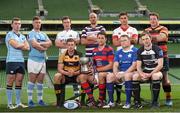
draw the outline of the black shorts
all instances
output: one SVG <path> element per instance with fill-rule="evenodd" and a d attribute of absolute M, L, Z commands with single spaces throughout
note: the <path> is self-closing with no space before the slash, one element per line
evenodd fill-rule
<path fill-rule="evenodd" d="M 167 58 L 163 58 L 163 69 L 162 67 L 161 72 L 165 72 L 169 71 L 169 58 L 165 57 Z"/>
<path fill-rule="evenodd" d="M 20 73 L 21 74 L 25 74 L 25 66 L 24 62 L 7 62 L 6 65 L 6 74 L 15 74 Z"/>
<path fill-rule="evenodd" d="M 65 84 L 73 83 L 77 83 L 77 76 L 69 77 L 65 75 L 64 74 L 65 80 Z"/>

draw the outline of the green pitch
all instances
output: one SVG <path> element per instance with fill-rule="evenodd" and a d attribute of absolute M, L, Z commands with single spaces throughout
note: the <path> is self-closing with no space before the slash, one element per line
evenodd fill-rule
<path fill-rule="evenodd" d="M 156 112 L 171 112 L 176 111 L 176 112 L 180 111 L 180 95 L 179 97 L 180 91 L 180 85 L 174 85 L 172 86 L 173 102 L 173 107 L 170 107 L 164 106 L 164 95 L 162 90 L 161 89 L 160 98 L 160 105 L 161 103 L 160 109 L 150 109 L 150 105 L 149 103 L 145 103 L 143 102 L 144 107 L 142 109 L 138 110 L 131 109 L 127 110 L 122 109 L 122 106 L 109 109 L 93 108 L 89 108 L 85 107 L 74 110 L 68 110 L 64 108 L 58 109 L 54 106 L 55 100 L 55 95 L 53 89 L 44 88 L 44 99 L 48 106 L 44 107 L 37 107 L 39 106 L 32 108 L 21 108 L 13 110 L 10 110 L 5 107 L 7 106 L 6 104 L 7 100 L 6 99 L 5 89 L 2 89 L 0 92 L 0 112 L 5 112 L 3 111 L 9 112 L 13 112 L 18 111 L 23 112 L 21 111 L 32 112 L 53 112 L 57 111 L 66 112 L 74 111 L 79 112 L 77 111 L 89 112 L 87 111 L 96 112 L 135 112 L 153 111 Z M 142 85 L 142 89 L 141 96 L 143 98 L 148 102 L 150 102 L 150 95 L 149 86 L 148 84 L 146 85 Z M 22 101 L 23 103 L 27 104 L 27 96 L 26 89 L 23 89 L 22 98 L 23 96 Z M 68 97 L 72 96 L 72 89 L 67 87 L 66 92 L 66 97 Z M 121 97 L 124 105 L 125 96 L 123 93 Z M 98 92 L 96 89 L 95 93 L 95 97 L 98 97 Z M 36 102 L 36 98 L 34 98 L 34 102 Z M 36 95 L 33 96 L 36 97 Z"/>

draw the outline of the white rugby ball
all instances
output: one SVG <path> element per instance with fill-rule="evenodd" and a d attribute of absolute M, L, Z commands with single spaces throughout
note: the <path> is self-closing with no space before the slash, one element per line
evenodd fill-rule
<path fill-rule="evenodd" d="M 68 100 L 64 102 L 64 106 L 65 108 L 70 110 L 78 108 L 79 106 L 78 102 L 74 100 Z"/>

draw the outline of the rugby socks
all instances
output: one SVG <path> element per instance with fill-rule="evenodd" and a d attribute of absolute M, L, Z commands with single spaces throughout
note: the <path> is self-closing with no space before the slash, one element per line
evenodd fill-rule
<path fill-rule="evenodd" d="M 130 104 L 131 102 L 132 88 L 132 81 L 125 81 L 125 86 L 126 100 L 126 104 Z"/>
<path fill-rule="evenodd" d="M 8 103 L 8 105 L 12 104 L 12 92 L 13 94 L 12 86 L 7 85 L 6 92 Z"/>
<path fill-rule="evenodd" d="M 21 86 L 15 86 L 16 99 L 16 105 L 22 104 L 21 103 Z"/>
<path fill-rule="evenodd" d="M 160 90 L 160 82 L 162 81 L 158 80 L 153 80 L 152 83 L 152 89 L 153 99 L 152 104 L 159 102 L 158 101 L 159 94 Z"/>
<path fill-rule="evenodd" d="M 106 85 L 104 84 L 99 84 L 98 88 L 99 86 L 99 100 L 101 100 L 101 101 L 105 100 L 105 95 L 106 91 L 105 93 L 106 89 Z"/>
<path fill-rule="evenodd" d="M 63 84 L 54 84 L 54 88 L 56 96 L 57 104 L 55 105 L 59 106 L 62 106 L 65 100 L 65 85 Z"/>
<path fill-rule="evenodd" d="M 37 85 L 37 92 L 38 102 L 41 100 L 43 100 L 43 85 L 44 84 L 40 83 L 35 84 Z"/>
<path fill-rule="evenodd" d="M 116 84 L 116 92 L 117 98 L 116 102 L 121 102 L 121 93 L 122 85 L 120 85 Z"/>
<path fill-rule="evenodd" d="M 167 85 L 163 85 L 163 89 L 165 93 L 166 99 L 167 100 L 171 100 L 171 85 L 169 84 Z"/>
<path fill-rule="evenodd" d="M 114 83 L 106 83 L 107 93 L 108 91 L 109 102 L 115 103 L 114 102 L 114 97 L 113 99 L 114 89 Z"/>
<path fill-rule="evenodd" d="M 82 93 L 81 91 L 82 95 L 81 96 L 81 104 L 84 105 L 85 105 L 85 102 L 86 94 L 82 87 L 81 88 Z"/>
<path fill-rule="evenodd" d="M 80 92 L 79 93 L 79 89 L 78 85 L 73 85 L 73 89 L 75 97 L 76 96 L 78 96 Z M 79 100 L 79 97 L 77 97 L 76 100 Z"/>
<path fill-rule="evenodd" d="M 28 102 L 32 101 L 33 93 L 34 88 L 35 84 L 31 82 L 28 82 L 27 90 L 28 98 Z"/>
<path fill-rule="evenodd" d="M 90 87 L 89 83 L 85 82 L 80 84 L 82 85 L 81 86 L 86 94 L 89 96 L 87 97 L 91 100 L 94 99 L 91 87 Z"/>
<path fill-rule="evenodd" d="M 135 103 L 139 103 L 140 104 L 141 103 L 140 98 L 140 85 L 139 81 L 132 81 L 132 89 L 134 96 Z"/>

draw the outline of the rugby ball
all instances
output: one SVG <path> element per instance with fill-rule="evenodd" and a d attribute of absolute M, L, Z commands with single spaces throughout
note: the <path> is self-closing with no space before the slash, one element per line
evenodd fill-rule
<path fill-rule="evenodd" d="M 78 108 L 79 106 L 78 102 L 74 100 L 68 100 L 64 102 L 64 107 L 67 109 L 72 110 Z"/>

